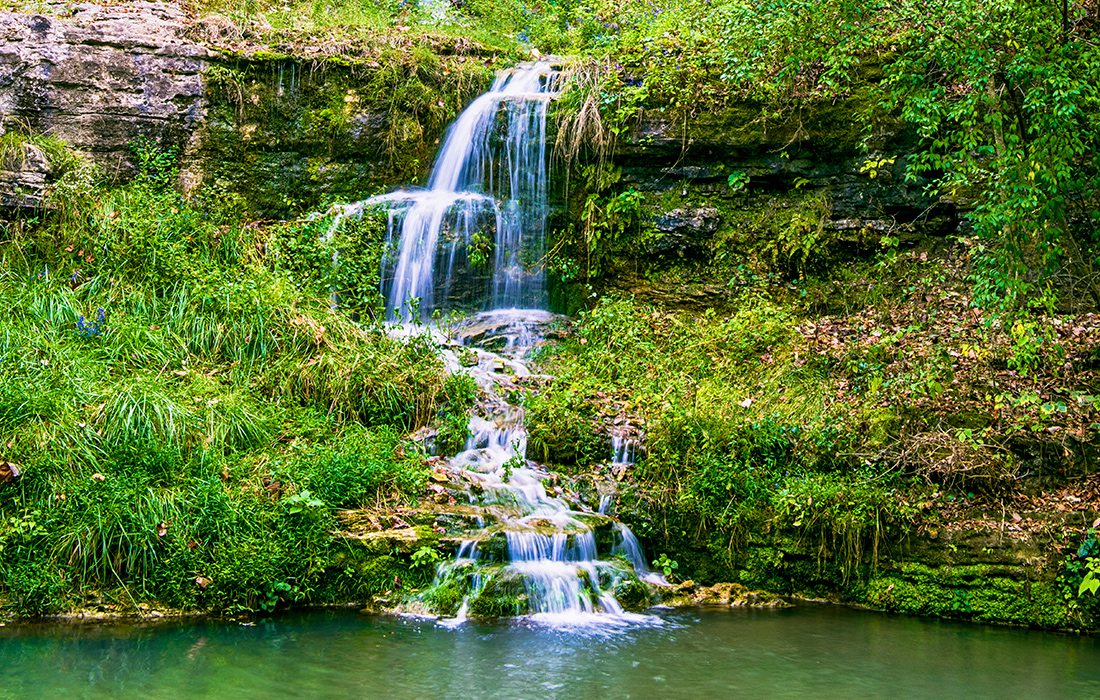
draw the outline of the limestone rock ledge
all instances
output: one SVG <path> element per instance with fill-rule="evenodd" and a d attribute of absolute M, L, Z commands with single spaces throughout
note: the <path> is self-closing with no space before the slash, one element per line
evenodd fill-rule
<path fill-rule="evenodd" d="M 0 12 L 0 129 L 19 128 L 52 135 L 88 155 L 109 172 L 129 170 L 129 144 L 143 134 L 162 143 L 185 147 L 204 115 L 203 71 L 212 52 L 184 36 L 188 17 L 177 4 L 151 2 L 134 2 L 118 5 L 99 5 L 91 3 L 47 5 L 40 14 Z"/>
<path fill-rule="evenodd" d="M 778 608 L 791 607 L 792 604 L 780 596 L 772 593 L 752 590 L 741 584 L 729 582 L 718 583 L 708 586 L 703 586 L 689 580 L 671 586 L 664 595 L 663 603 L 677 607 L 702 606 L 748 607 L 753 608 Z"/>

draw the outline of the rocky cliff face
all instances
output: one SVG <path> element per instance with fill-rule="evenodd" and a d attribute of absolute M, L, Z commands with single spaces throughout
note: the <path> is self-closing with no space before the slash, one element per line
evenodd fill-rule
<path fill-rule="evenodd" d="M 873 132 L 859 121 L 869 99 L 866 85 L 848 97 L 777 115 L 763 104 L 741 103 L 720 113 L 695 115 L 685 122 L 674 121 L 659 113 L 647 114 L 618 148 L 617 162 L 624 172 L 624 181 L 643 191 L 661 192 L 694 187 L 714 198 L 732 200 L 748 196 L 816 192 L 826 195 L 830 209 L 826 227 L 843 232 L 866 227 L 879 231 L 913 227 L 929 232 L 955 227 L 954 212 L 925 195 L 925 182 L 906 180 L 906 155 L 913 146 L 899 124 L 875 123 Z M 686 213 L 686 231 L 699 230 L 690 211 Z M 700 211 L 710 221 L 702 230 L 717 232 L 713 216 Z M 672 222 L 664 221 L 657 227 L 668 232 Z"/>
<path fill-rule="evenodd" d="M 422 176 L 445 125 L 487 82 L 494 53 L 466 39 L 445 37 L 371 37 L 322 42 L 316 37 L 274 33 L 270 28 L 243 28 L 221 16 L 192 17 L 177 4 L 139 1 L 114 4 L 47 5 L 38 13 L 0 12 L 0 131 L 52 136 L 93 159 L 109 177 L 125 177 L 133 170 L 131 145 L 144 136 L 180 154 L 184 190 L 207 186 L 260 216 L 279 216 L 323 205 L 327 198 L 354 199 Z M 0 193 L 6 207 L 35 206 L 53 177 L 40 158 L 20 158 L 0 165 Z"/>
<path fill-rule="evenodd" d="M 95 159 L 109 172 L 129 170 L 129 145 L 142 134 L 166 144 L 186 146 L 204 117 L 204 87 L 202 74 L 214 53 L 183 36 L 188 19 L 177 5 L 150 2 L 135 2 L 116 6 L 49 4 L 41 14 L 0 12 L 0 129 L 19 128 L 54 136 Z"/>
<path fill-rule="evenodd" d="M 720 113 L 691 115 L 688 119 L 670 117 L 658 109 L 649 110 L 619 142 L 612 163 L 620 170 L 617 192 L 632 188 L 639 193 L 639 231 L 621 242 L 613 257 L 615 264 L 603 272 L 608 283 L 644 297 L 675 304 L 720 305 L 739 266 L 795 277 L 880 251 L 884 243 L 905 246 L 928 243 L 960 228 L 958 208 L 926 194 L 926 184 L 906 177 L 909 136 L 898 124 L 876 124 L 871 134 L 859 119 L 869 99 L 864 89 L 847 98 L 781 114 L 755 103 L 737 104 Z"/>

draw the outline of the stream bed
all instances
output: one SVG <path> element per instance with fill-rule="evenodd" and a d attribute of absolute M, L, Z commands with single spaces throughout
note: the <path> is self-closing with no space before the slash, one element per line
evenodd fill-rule
<path fill-rule="evenodd" d="M 0 698 L 329 698 L 649 698 L 768 697 L 1043 698 L 1100 696 L 1100 639 L 898 617 L 825 606 L 802 606 L 779 610 L 682 610 L 658 612 L 660 623 L 560 629 L 524 622 L 485 624 L 473 622 L 451 629 L 427 619 L 365 616 L 349 611 L 297 613 L 244 624 L 221 621 L 162 622 L 154 625 L 112 624 L 40 624 L 0 628 Z"/>

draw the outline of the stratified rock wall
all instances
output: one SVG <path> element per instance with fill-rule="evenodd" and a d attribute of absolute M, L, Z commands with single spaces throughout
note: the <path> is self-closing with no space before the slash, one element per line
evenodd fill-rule
<path fill-rule="evenodd" d="M 150 2 L 136 2 L 115 6 L 101 6 L 88 3 L 76 5 L 51 5 L 41 14 L 0 12 L 0 123 L 5 129 L 20 128 L 57 137 L 90 156 L 111 173 L 129 170 L 129 145 L 143 134 L 165 144 L 185 145 L 204 117 L 204 88 L 202 75 L 211 51 L 183 37 L 188 20 L 178 5 Z"/>

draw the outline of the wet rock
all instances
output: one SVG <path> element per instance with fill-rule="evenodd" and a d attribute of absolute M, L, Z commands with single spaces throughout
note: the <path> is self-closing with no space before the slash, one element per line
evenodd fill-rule
<path fill-rule="evenodd" d="M 703 207 L 691 209 L 676 209 L 654 218 L 654 228 L 663 234 L 651 240 L 648 247 L 650 253 L 658 254 L 676 251 L 687 252 L 701 247 L 718 231 L 721 221 L 719 210 L 713 207 Z"/>
<path fill-rule="evenodd" d="M 710 586 L 701 586 L 690 580 L 672 586 L 664 594 L 666 604 L 676 606 L 711 605 L 734 607 L 755 607 L 766 608 L 789 607 L 792 605 L 778 595 L 761 591 L 754 591 L 741 584 L 728 582 L 714 584 Z"/>
<path fill-rule="evenodd" d="M 605 585 L 607 589 L 626 610 L 637 611 L 642 611 L 652 606 L 659 598 L 659 588 L 633 577 L 621 577 Z"/>
<path fill-rule="evenodd" d="M 528 612 L 528 596 L 523 576 L 514 571 L 502 570 L 497 574 L 491 577 L 480 594 L 470 602 L 470 616 L 485 618 L 511 617 Z"/>

